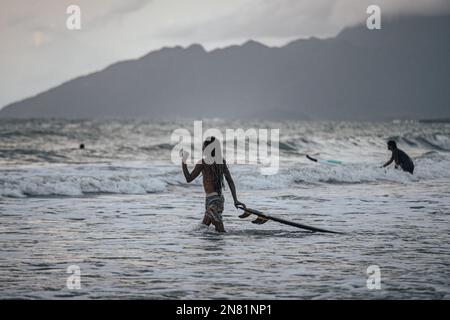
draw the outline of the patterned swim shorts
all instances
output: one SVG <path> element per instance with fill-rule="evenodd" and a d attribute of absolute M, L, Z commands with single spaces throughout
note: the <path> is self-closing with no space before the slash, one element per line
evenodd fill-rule
<path fill-rule="evenodd" d="M 213 195 L 207 195 L 206 199 L 205 200 L 205 213 L 212 221 L 221 223 L 223 222 L 222 218 L 222 214 L 224 207 L 224 199 L 223 195 L 220 195 L 217 194 Z"/>

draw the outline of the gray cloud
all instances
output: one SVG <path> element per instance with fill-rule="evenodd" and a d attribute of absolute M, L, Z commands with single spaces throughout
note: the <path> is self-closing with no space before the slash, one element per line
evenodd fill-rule
<path fill-rule="evenodd" d="M 334 35 L 344 27 L 363 22 L 367 17 L 366 8 L 375 2 L 370 0 L 351 1 L 347 0 L 325 0 L 319 1 L 297 0 L 280 0 L 276 1 L 255 0 L 245 2 L 226 15 L 213 16 L 209 19 L 204 21 L 193 20 L 186 23 L 176 24 L 160 30 L 163 34 L 169 37 L 179 38 L 188 36 L 196 38 L 200 41 L 207 41 L 216 38 L 226 39 L 247 38 L 284 38 Z M 390 17 L 403 14 L 434 14 L 450 12 L 450 0 L 433 0 L 429 1 L 413 0 L 379 0 L 375 1 L 381 8 L 383 17 Z"/>
<path fill-rule="evenodd" d="M 123 17 L 128 14 L 130 14 L 143 9 L 154 0 L 128 0 L 126 1 L 122 1 L 118 2 L 113 5 L 108 7 L 100 16 L 95 16 L 94 23 L 90 23 L 92 27 L 99 27 L 107 23 L 112 22 Z"/>
<path fill-rule="evenodd" d="M 129 0 L 125 1 L 121 1 L 119 5 L 117 7 L 112 9 L 111 12 L 116 13 L 124 14 L 129 13 L 140 10 L 152 2 L 154 1 L 152 0 Z"/>

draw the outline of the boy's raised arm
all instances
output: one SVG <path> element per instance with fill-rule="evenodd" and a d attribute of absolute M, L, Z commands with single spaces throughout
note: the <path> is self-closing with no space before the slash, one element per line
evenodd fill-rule
<path fill-rule="evenodd" d="M 182 170 L 187 182 L 189 183 L 196 179 L 202 171 L 203 169 L 203 164 L 200 160 L 199 164 L 198 162 L 191 173 L 189 173 L 189 171 L 187 167 L 186 161 L 189 156 L 189 153 L 182 150 L 180 151 L 180 155 L 182 158 Z"/>
<path fill-rule="evenodd" d="M 201 162 L 197 163 L 192 172 L 190 174 L 185 162 L 182 162 L 182 167 L 183 173 L 185 177 L 187 182 L 189 183 L 196 179 L 202 171 L 203 169 L 203 165 Z"/>

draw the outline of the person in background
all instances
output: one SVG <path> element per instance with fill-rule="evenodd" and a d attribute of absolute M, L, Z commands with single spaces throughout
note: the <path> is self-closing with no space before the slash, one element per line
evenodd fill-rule
<path fill-rule="evenodd" d="M 389 161 L 388 161 L 382 166 L 383 168 L 388 166 L 393 162 L 395 162 L 395 168 L 398 168 L 400 166 L 403 170 L 412 174 L 413 174 L 414 170 L 414 164 L 410 157 L 403 151 L 401 149 L 397 148 L 396 142 L 392 140 L 390 140 L 387 144 L 388 150 L 392 151 L 392 155 Z"/>

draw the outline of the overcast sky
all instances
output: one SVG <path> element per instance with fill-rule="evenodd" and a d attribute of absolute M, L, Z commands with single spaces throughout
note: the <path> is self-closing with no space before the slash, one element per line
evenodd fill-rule
<path fill-rule="evenodd" d="M 116 61 L 137 58 L 153 50 L 166 46 L 180 45 L 184 46 L 194 43 L 200 43 L 207 49 L 242 43 L 250 38 L 275 46 L 281 45 L 293 39 L 314 36 L 323 37 L 333 36 L 343 28 L 363 21 L 367 18 L 366 9 L 369 4 L 378 4 L 381 8 L 383 17 L 400 14 L 430 14 L 450 12 L 450 0 L 221 0 L 0 0 L 0 108 L 9 103 L 35 94 L 80 75 L 99 70 Z M 82 29 L 75 31 L 66 29 L 66 7 L 76 3 L 81 9 Z"/>

